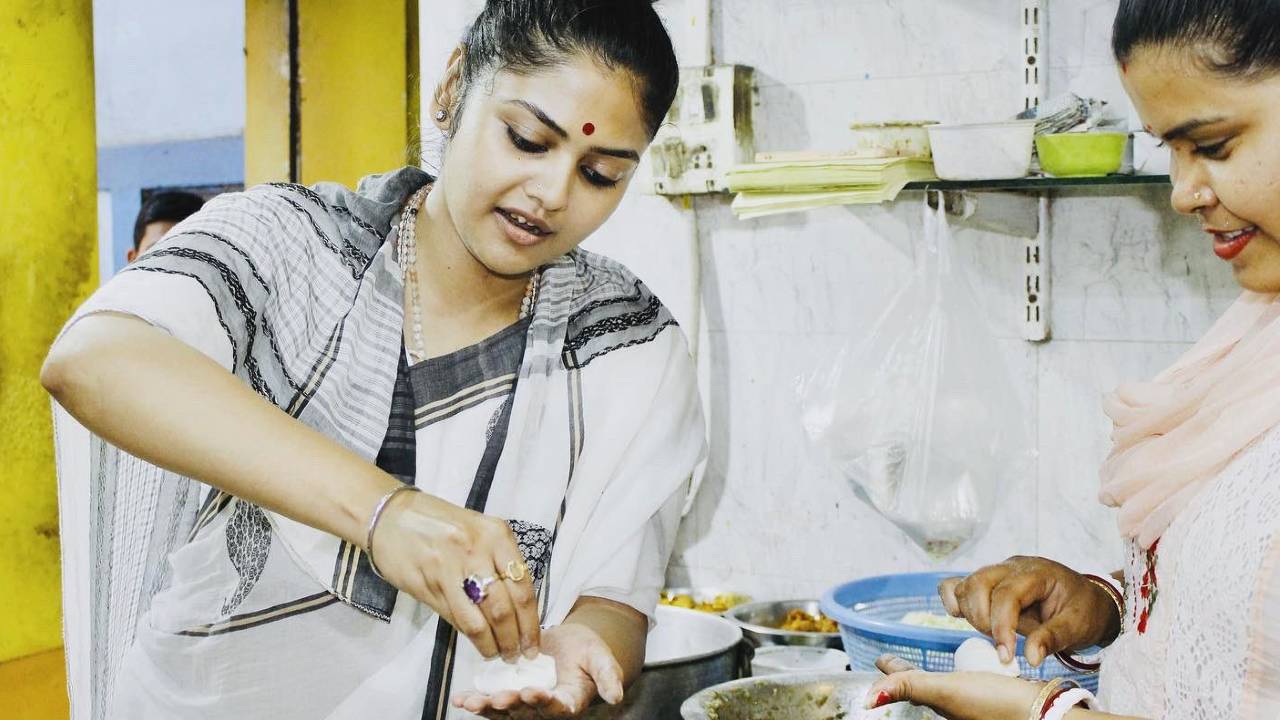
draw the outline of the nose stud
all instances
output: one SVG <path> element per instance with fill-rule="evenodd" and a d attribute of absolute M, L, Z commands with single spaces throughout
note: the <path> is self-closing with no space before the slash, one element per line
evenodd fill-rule
<path fill-rule="evenodd" d="M 1193 195 L 1194 200 L 1198 202 L 1202 200 L 1202 195 L 1201 191 L 1196 191 Z"/>

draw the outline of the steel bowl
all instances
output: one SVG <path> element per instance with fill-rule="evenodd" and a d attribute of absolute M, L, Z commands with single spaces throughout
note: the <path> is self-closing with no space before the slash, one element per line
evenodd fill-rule
<path fill-rule="evenodd" d="M 778 675 L 732 681 L 708 688 L 688 698 L 679 708 L 683 720 L 864 720 L 887 718 L 894 720 L 933 720 L 939 717 L 927 709 L 898 703 L 871 710 L 864 710 L 866 696 L 873 683 L 882 676 L 877 673 L 844 672 L 840 673 L 805 673 Z"/>
<path fill-rule="evenodd" d="M 742 628 L 744 636 L 755 646 L 784 645 L 822 647 L 844 650 L 840 632 L 825 633 L 817 632 L 798 632 L 779 629 L 790 610 L 799 609 L 816 616 L 821 613 L 819 600 L 810 599 L 792 600 L 756 602 L 736 606 L 725 613 L 725 617 L 735 622 Z"/>

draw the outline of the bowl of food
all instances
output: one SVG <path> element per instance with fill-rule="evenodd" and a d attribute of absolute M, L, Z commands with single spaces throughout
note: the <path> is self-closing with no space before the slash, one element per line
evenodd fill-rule
<path fill-rule="evenodd" d="M 1047 173 L 1059 177 L 1081 177 L 1102 176 L 1120 171 L 1128 141 L 1128 134 L 1117 132 L 1081 132 L 1053 134 L 1037 136 L 1035 142 L 1042 169 Z"/>
<path fill-rule="evenodd" d="M 838 624 L 821 613 L 819 600 L 798 599 L 792 600 L 757 602 L 738 605 L 725 613 L 725 617 L 739 624 L 747 640 L 757 647 L 779 645 L 843 648 Z"/>
<path fill-rule="evenodd" d="M 856 719 L 933 720 L 939 717 L 926 708 L 897 703 L 872 710 L 864 710 L 866 696 L 875 681 L 882 677 L 879 673 L 842 672 L 838 673 L 797 673 L 736 680 L 710 687 L 689 697 L 680 707 L 682 720 L 852 720 Z"/>
<path fill-rule="evenodd" d="M 751 597 L 744 594 L 709 588 L 696 589 L 692 588 L 677 587 L 665 589 L 660 592 L 659 604 L 664 605 L 718 614 L 722 614 L 734 607 L 751 601 Z"/>

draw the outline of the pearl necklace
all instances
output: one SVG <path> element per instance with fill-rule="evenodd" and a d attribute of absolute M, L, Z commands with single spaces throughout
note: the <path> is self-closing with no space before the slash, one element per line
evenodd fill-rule
<path fill-rule="evenodd" d="M 427 356 L 422 327 L 422 316 L 419 297 L 416 258 L 416 217 L 431 187 L 427 184 L 413 194 L 402 211 L 398 229 L 396 252 L 406 292 L 410 299 L 414 348 L 406 348 L 411 362 L 416 363 L 425 360 Z M 519 319 L 527 318 L 532 312 L 536 297 L 541 272 L 539 268 L 532 273 L 521 303 Z"/>

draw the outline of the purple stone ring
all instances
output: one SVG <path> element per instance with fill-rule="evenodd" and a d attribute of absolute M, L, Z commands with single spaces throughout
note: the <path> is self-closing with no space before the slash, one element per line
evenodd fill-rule
<path fill-rule="evenodd" d="M 497 578 L 491 577 L 481 577 L 476 574 L 472 574 L 464 579 L 461 584 L 462 588 L 469 599 L 475 604 L 479 605 L 486 599 L 488 586 L 495 582 Z"/>

